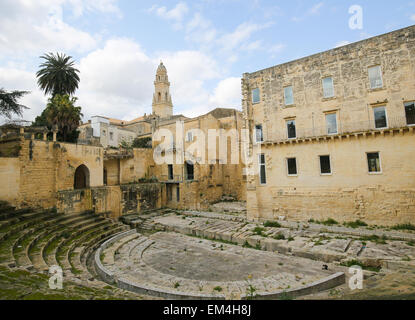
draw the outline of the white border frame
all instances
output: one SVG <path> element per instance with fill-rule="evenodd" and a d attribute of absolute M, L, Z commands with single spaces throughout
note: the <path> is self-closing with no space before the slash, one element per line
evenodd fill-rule
<path fill-rule="evenodd" d="M 326 76 L 321 79 L 322 83 L 323 95 L 323 99 L 329 99 L 334 98 L 336 97 L 335 90 L 334 81 L 333 76 Z M 329 79 L 327 78 L 331 78 L 332 82 L 333 91 L 333 95 L 328 97 L 327 98 L 324 94 L 324 79 Z"/>
<path fill-rule="evenodd" d="M 258 174 L 259 184 L 260 186 L 264 186 L 267 185 L 267 177 L 266 161 L 266 157 L 264 153 L 262 153 L 260 154 L 258 154 L 258 170 L 259 168 Z M 266 182 L 264 183 L 261 182 L 261 168 L 262 164 L 265 168 L 265 180 Z M 261 158 L 262 154 L 264 156 L 264 164 L 261 163 Z"/>
<path fill-rule="evenodd" d="M 387 110 L 387 105 L 379 105 L 377 106 L 372 106 L 373 117 L 374 127 L 375 130 L 379 130 L 388 129 L 389 127 L 388 115 Z M 386 125 L 386 127 L 382 127 L 378 128 L 376 126 L 375 109 L 380 108 L 382 108 L 383 107 L 385 111 Z"/>
<path fill-rule="evenodd" d="M 333 172 L 332 159 L 330 154 L 322 154 L 324 155 L 319 155 L 318 158 L 320 171 L 320 175 L 323 176 L 332 176 L 333 174 Z M 321 157 L 327 157 L 327 156 L 329 157 L 330 169 L 330 173 L 322 173 L 321 170 Z"/>
<path fill-rule="evenodd" d="M 369 175 L 379 175 L 383 174 L 383 169 L 381 157 L 381 152 L 379 151 L 369 151 L 365 153 L 366 157 L 365 158 L 367 159 L 365 159 L 367 167 L 367 171 Z M 380 172 L 371 172 L 369 171 L 368 154 L 372 154 L 373 153 L 378 153 L 379 157 Z"/>
<path fill-rule="evenodd" d="M 385 87 L 383 76 L 383 69 L 381 64 L 377 64 L 377 65 L 370 66 L 367 68 L 369 84 L 369 89 L 372 90 L 377 90 L 381 89 Z M 369 69 L 375 68 L 376 67 L 380 67 L 380 73 L 382 84 L 382 86 L 380 87 L 372 88 L 371 85 L 370 77 L 369 73 Z"/>
<path fill-rule="evenodd" d="M 286 157 L 285 160 L 286 172 L 288 177 L 298 177 L 299 173 L 299 169 L 298 164 L 297 157 Z M 290 159 L 295 159 L 296 165 L 296 169 L 297 173 L 295 174 L 289 174 L 289 170 L 288 161 Z"/>

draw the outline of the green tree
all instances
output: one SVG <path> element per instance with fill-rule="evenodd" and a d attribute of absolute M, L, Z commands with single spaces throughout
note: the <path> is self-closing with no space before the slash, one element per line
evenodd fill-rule
<path fill-rule="evenodd" d="M 6 91 L 2 88 L 0 88 L 0 115 L 4 116 L 10 119 L 14 113 L 15 114 L 22 117 L 23 113 L 24 108 L 25 109 L 29 109 L 29 108 L 23 105 L 18 103 L 18 99 L 19 99 L 30 92 L 26 91 L 16 91 L 8 92 Z"/>
<path fill-rule="evenodd" d="M 37 117 L 34 123 L 35 126 L 47 126 L 50 130 L 53 126 L 57 126 L 58 130 L 58 138 L 65 142 L 74 142 L 77 140 L 79 132 L 76 130 L 78 127 L 83 115 L 81 112 L 81 107 L 74 106 L 78 98 L 74 97 L 69 97 L 69 95 L 61 95 L 57 94 L 49 100 L 46 108 L 39 117 Z"/>
<path fill-rule="evenodd" d="M 135 148 L 152 148 L 152 139 L 151 137 L 148 137 L 144 138 L 135 138 L 132 143 L 132 147 Z"/>
<path fill-rule="evenodd" d="M 74 68 L 74 61 L 71 61 L 72 57 L 57 53 L 57 54 L 50 53 L 39 57 L 46 61 L 39 66 L 41 68 L 36 75 L 38 79 L 38 86 L 47 94 L 51 94 L 53 98 L 56 95 L 73 95 L 78 87 L 80 79 L 78 73 L 80 71 Z"/>

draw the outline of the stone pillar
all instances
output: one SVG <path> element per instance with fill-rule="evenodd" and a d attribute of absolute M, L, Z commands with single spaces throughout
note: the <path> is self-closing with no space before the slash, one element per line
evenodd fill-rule
<path fill-rule="evenodd" d="M 24 135 L 24 129 L 22 126 L 20 129 L 20 135 Z"/>
<path fill-rule="evenodd" d="M 46 141 L 47 141 L 47 132 L 44 132 L 43 135 L 43 140 Z"/>
<path fill-rule="evenodd" d="M 247 190 L 247 220 L 252 222 L 253 221 L 258 221 L 260 217 L 260 212 L 259 212 L 257 196 L 257 191 L 255 187 L 248 187 Z"/>
<path fill-rule="evenodd" d="M 53 142 L 56 142 L 57 140 L 57 131 L 53 131 Z"/>
<path fill-rule="evenodd" d="M 35 133 L 31 133 L 31 140 L 34 140 L 35 138 Z"/>

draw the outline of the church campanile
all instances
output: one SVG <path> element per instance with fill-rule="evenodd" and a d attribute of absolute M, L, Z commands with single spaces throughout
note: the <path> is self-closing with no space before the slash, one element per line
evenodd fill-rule
<path fill-rule="evenodd" d="M 161 118 L 165 118 L 169 117 L 173 115 L 173 108 L 171 96 L 169 92 L 170 84 L 168 80 L 167 70 L 162 61 L 157 69 L 156 78 L 154 83 L 155 87 L 155 91 L 153 97 L 152 110 L 154 114 L 161 117 Z"/>

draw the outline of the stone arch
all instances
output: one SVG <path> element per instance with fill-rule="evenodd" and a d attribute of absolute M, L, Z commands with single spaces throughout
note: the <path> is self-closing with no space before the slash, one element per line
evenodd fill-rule
<path fill-rule="evenodd" d="M 89 188 L 90 184 L 90 175 L 89 170 L 86 166 L 82 164 L 75 170 L 74 181 L 74 189 L 82 189 Z"/>

